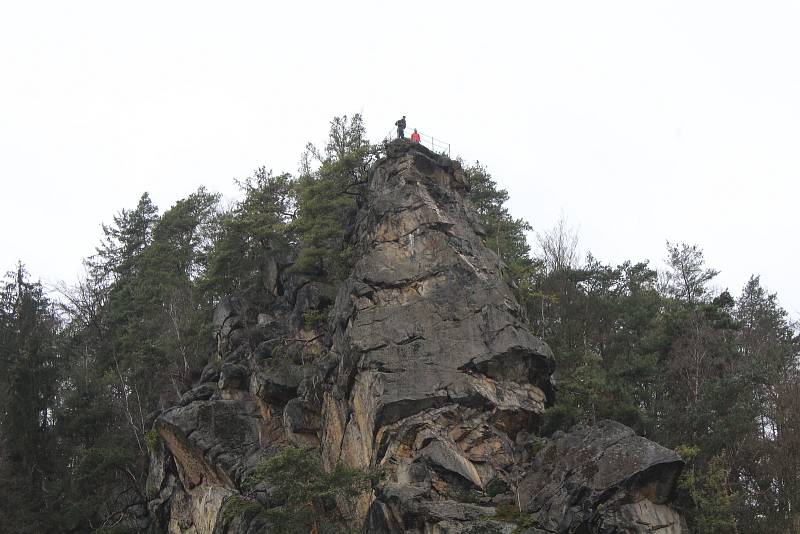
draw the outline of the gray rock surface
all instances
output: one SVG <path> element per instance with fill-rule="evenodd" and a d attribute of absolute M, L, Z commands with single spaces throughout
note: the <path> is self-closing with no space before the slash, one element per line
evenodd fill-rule
<path fill-rule="evenodd" d="M 667 534 L 683 532 L 680 516 L 667 506 L 684 463 L 676 453 L 637 435 L 629 428 L 619 423 L 606 420 L 594 426 L 578 426 L 567 434 L 559 433 L 536 455 L 519 487 L 519 497 L 523 511 L 534 516 L 540 528 L 548 532 L 616 532 L 635 533 L 656 532 Z"/>
<path fill-rule="evenodd" d="M 223 518 L 221 513 L 228 498 L 241 494 L 243 482 L 260 463 L 289 443 L 314 446 L 318 444 L 319 406 L 297 397 L 305 379 L 318 377 L 319 367 L 313 362 L 325 352 L 315 332 L 306 330 L 296 317 L 302 317 L 309 303 L 318 303 L 307 291 L 299 308 L 293 299 L 298 289 L 291 284 L 285 284 L 289 289 L 283 293 L 270 294 L 268 311 L 254 310 L 240 297 L 227 297 L 219 303 L 212 320 L 218 349 L 201 374 L 197 385 L 182 395 L 175 406 L 164 411 L 157 417 L 153 426 L 160 437 L 152 454 L 148 487 L 150 532 L 198 534 L 211 532 L 237 534 L 267 532 L 263 518 L 251 512 L 235 517 Z M 257 500 L 265 494 L 256 492 Z M 276 292 L 279 285 L 272 280 Z M 280 274 L 270 273 L 273 279 Z"/>
<path fill-rule="evenodd" d="M 494 478 L 507 476 L 514 463 L 513 438 L 554 400 L 550 378 L 555 360 L 547 345 L 527 331 L 524 314 L 504 273 L 501 259 L 482 242 L 477 217 L 467 198 L 468 187 L 459 164 L 407 142 L 389 144 L 387 157 L 374 168 L 355 236 L 360 257 L 339 292 L 334 313 L 333 353 L 341 357 L 334 384 L 324 395 L 322 453 L 327 466 L 341 461 L 358 467 L 385 466 L 392 482 L 422 480 L 414 486 L 423 490 L 422 502 L 454 500 L 471 491 L 480 491 Z M 372 518 L 378 506 L 409 526 L 419 514 L 400 499 L 372 504 Z M 448 518 L 429 517 L 416 528 L 421 532 Z M 357 513 L 363 515 L 370 503 L 364 502 Z"/>

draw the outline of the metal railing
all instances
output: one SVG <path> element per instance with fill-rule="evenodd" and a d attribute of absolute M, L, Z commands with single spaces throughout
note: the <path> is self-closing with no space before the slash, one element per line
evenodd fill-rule
<path fill-rule="evenodd" d="M 439 154 L 442 154 L 450 157 L 450 150 L 451 148 L 449 143 L 433 137 L 418 130 L 417 132 L 420 136 L 420 144 Z M 390 142 L 398 138 L 396 127 L 388 133 L 385 138 L 385 141 Z M 406 139 L 410 139 L 415 128 L 406 128 L 404 132 Z"/>

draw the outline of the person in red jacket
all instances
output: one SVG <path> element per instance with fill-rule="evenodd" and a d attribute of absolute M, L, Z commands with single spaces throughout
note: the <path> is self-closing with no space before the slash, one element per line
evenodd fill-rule
<path fill-rule="evenodd" d="M 416 127 L 410 137 L 411 141 L 413 141 L 419 143 L 420 143 L 421 140 L 420 135 L 417 131 Z"/>

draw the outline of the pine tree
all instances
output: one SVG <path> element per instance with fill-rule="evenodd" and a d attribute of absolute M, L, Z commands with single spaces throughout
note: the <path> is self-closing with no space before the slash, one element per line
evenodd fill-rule
<path fill-rule="evenodd" d="M 331 123 L 329 139 L 323 156 L 313 146 L 309 146 L 304 157 L 303 172 L 294 185 L 297 199 L 297 213 L 290 229 L 296 233 L 299 243 L 299 253 L 293 270 L 331 282 L 343 279 L 347 274 L 352 263 L 351 252 L 348 241 L 358 206 L 358 199 L 363 197 L 370 167 L 377 157 L 378 149 L 369 144 L 360 114 L 356 114 L 350 119 L 346 116 L 335 118 Z M 312 170 L 310 162 L 314 157 L 321 164 L 317 170 Z"/>
<path fill-rule="evenodd" d="M 800 377 L 798 370 L 800 359 L 800 342 L 785 310 L 780 307 L 776 295 L 768 293 L 761 285 L 759 276 L 752 276 L 743 288 L 734 313 L 740 327 L 736 336 L 744 371 L 751 387 L 749 429 L 741 454 L 737 455 L 736 483 L 742 496 L 738 503 L 738 511 L 748 532 L 765 532 L 779 528 L 787 532 L 798 527 L 800 503 L 800 459 L 795 451 L 800 450 Z M 762 518 L 770 518 L 767 525 Z"/>
<path fill-rule="evenodd" d="M 535 263 L 530 256 L 530 250 L 525 233 L 533 229 L 526 220 L 513 218 L 505 205 L 509 199 L 508 191 L 497 188 L 497 184 L 487 169 L 479 161 L 474 164 L 464 167 L 464 174 L 470 186 L 469 199 L 482 218 L 486 232 L 486 245 L 500 255 L 509 268 L 516 282 L 520 284 L 528 281 L 535 270 Z"/>
<path fill-rule="evenodd" d="M 704 467 L 698 467 L 695 462 L 699 449 L 691 447 L 682 447 L 677 450 L 689 464 L 683 473 L 679 481 L 679 487 L 689 494 L 691 501 L 690 520 L 698 531 L 706 534 L 727 534 L 739 532 L 736 519 L 733 512 L 733 496 L 729 487 L 729 480 L 730 470 L 726 464 L 723 455 L 715 455 Z"/>
<path fill-rule="evenodd" d="M 57 345 L 60 322 L 44 292 L 40 283 L 30 282 L 22 264 L 0 284 L 0 406 L 0 505 L 3 511 L 4 530 L 8 532 L 39 532 L 52 531 L 57 515 L 57 487 L 60 476 L 54 428 L 54 411 L 58 405 L 60 356 Z"/>
<path fill-rule="evenodd" d="M 243 198 L 230 210 L 220 216 L 209 259 L 208 267 L 203 277 L 203 287 L 215 300 L 230 293 L 246 297 L 249 302 L 256 304 L 267 304 L 273 296 L 273 284 L 277 283 L 278 269 L 287 266 L 292 259 L 294 238 L 289 226 L 294 216 L 295 205 L 294 192 L 291 176 L 287 174 L 274 175 L 262 166 L 249 178 L 239 183 Z"/>

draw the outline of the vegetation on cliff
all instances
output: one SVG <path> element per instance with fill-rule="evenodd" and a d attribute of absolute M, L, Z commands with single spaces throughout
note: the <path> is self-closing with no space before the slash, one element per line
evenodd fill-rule
<path fill-rule="evenodd" d="M 304 534 L 310 532 L 341 534 L 358 530 L 338 513 L 336 499 L 352 500 L 369 489 L 371 475 L 365 472 L 338 463 L 329 473 L 324 470 L 315 452 L 295 447 L 287 447 L 282 452 L 263 462 L 245 482 L 245 487 L 253 491 L 262 483 L 271 488 L 270 498 L 274 506 L 266 509 L 256 501 L 239 496 L 231 496 L 222 507 L 223 521 L 232 522 L 243 512 L 259 514 L 267 526 L 288 534 Z"/>

